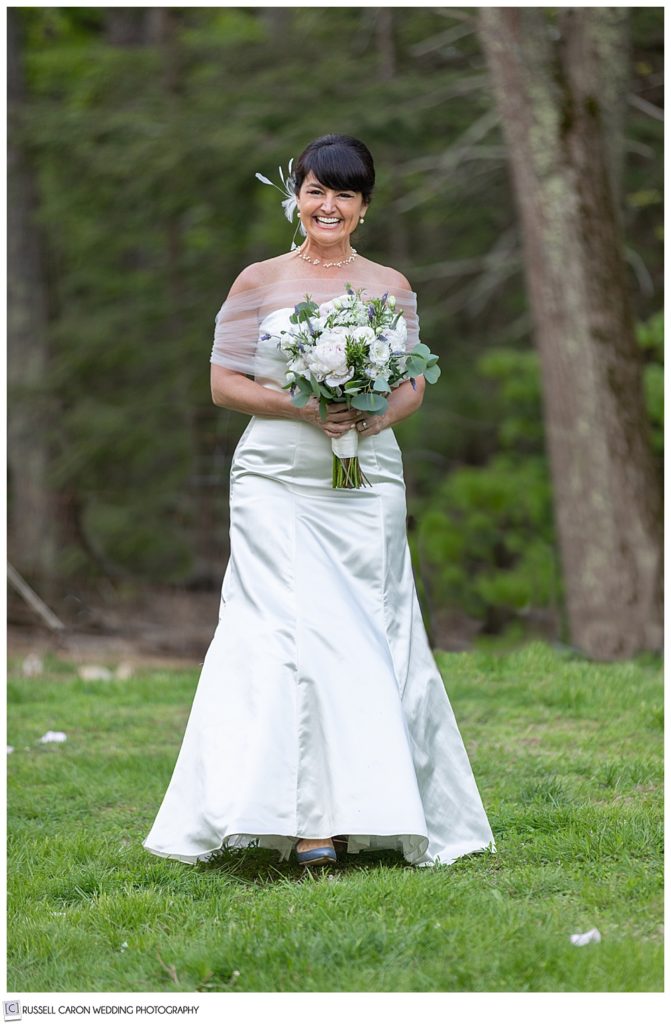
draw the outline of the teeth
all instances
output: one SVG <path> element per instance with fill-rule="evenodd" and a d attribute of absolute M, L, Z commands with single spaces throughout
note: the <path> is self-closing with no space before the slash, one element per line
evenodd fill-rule
<path fill-rule="evenodd" d="M 330 224 L 337 223 L 339 222 L 339 218 L 331 218 L 317 217 L 318 222 Z"/>

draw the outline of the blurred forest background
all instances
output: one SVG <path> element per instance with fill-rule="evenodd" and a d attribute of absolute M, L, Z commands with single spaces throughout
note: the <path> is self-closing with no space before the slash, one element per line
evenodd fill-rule
<path fill-rule="evenodd" d="M 212 405 L 209 387 L 209 357 L 216 312 L 241 268 L 289 249 L 293 229 L 283 217 L 278 193 L 255 180 L 256 170 L 272 178 L 314 137 L 332 131 L 360 136 L 373 152 L 379 177 L 374 201 L 353 242 L 362 254 L 405 272 L 418 294 L 422 338 L 441 356 L 442 378 L 427 391 L 422 412 L 394 428 L 404 454 L 411 548 L 424 616 L 433 644 L 446 649 L 514 643 L 533 635 L 575 644 L 566 598 L 573 525 L 558 537 L 557 474 L 550 465 L 547 423 L 574 389 L 558 371 L 540 372 L 543 328 L 528 301 L 537 255 L 511 171 L 511 130 L 505 131 L 506 54 L 502 52 L 497 105 L 492 73 L 498 25 L 479 23 L 479 8 L 153 8 L 21 7 L 8 11 L 9 99 L 9 559 L 71 629 L 145 633 L 163 650 L 201 656 L 213 629 L 228 549 L 228 478 L 231 456 L 248 418 Z M 606 153 L 620 153 L 615 183 L 616 218 L 636 347 L 633 393 L 640 370 L 645 424 L 634 424 L 652 452 L 651 471 L 630 500 L 605 487 L 598 500 L 629 509 L 646 490 L 654 509 L 661 493 L 663 394 L 662 346 L 663 8 L 635 7 L 622 28 L 626 57 L 611 68 L 604 49 L 604 81 L 620 83 L 603 128 Z M 538 32 L 534 73 L 557 84 L 573 38 L 558 8 L 537 8 L 520 15 L 528 44 Z M 12 621 L 29 623 L 34 615 L 17 598 L 9 604 Z M 640 464 L 637 451 L 617 442 L 617 459 Z M 611 238 L 594 219 L 587 221 L 590 238 Z M 623 395 L 622 419 L 632 423 L 639 414 Z M 595 426 L 582 431 L 585 451 L 599 433 Z M 552 188 L 552 160 L 538 178 Z M 592 404 L 598 418 L 603 398 L 594 390 Z M 636 640 L 625 653 L 657 645 Z"/>

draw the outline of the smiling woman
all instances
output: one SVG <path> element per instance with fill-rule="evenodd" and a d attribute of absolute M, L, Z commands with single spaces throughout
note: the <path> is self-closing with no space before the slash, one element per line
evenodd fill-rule
<path fill-rule="evenodd" d="M 298 254 L 306 261 L 326 265 L 343 265 L 344 261 L 357 255 L 350 243 L 350 236 L 363 221 L 365 213 L 371 200 L 375 182 L 374 164 L 368 148 L 357 140 L 345 141 L 348 137 L 326 136 L 309 145 L 298 160 L 294 177 L 298 211 L 307 239 Z"/>
<path fill-rule="evenodd" d="M 310 144 L 299 158 L 284 209 L 297 208 L 306 239 L 301 247 L 243 269 L 216 317 L 211 376 L 213 402 L 253 416 L 233 455 L 231 474 L 231 554 L 223 582 L 218 626 L 206 657 L 173 776 L 145 847 L 156 854 L 193 863 L 224 847 L 265 846 L 307 865 L 334 862 L 341 843 L 351 853 L 383 848 L 399 850 L 411 865 L 430 868 L 493 845 L 493 838 L 445 688 L 430 649 L 419 608 L 406 533 L 406 508 L 402 456 L 391 426 L 420 409 L 426 380 L 437 379 L 436 367 L 422 368 L 415 294 L 403 274 L 360 256 L 349 242 L 370 203 L 376 176 L 368 147 L 352 137 L 328 135 Z M 310 335 L 292 363 L 303 360 L 318 331 L 347 363 L 342 378 L 350 381 L 357 358 L 369 412 L 350 406 L 345 391 L 327 404 L 318 384 L 313 397 L 288 393 L 286 341 L 302 309 Z M 372 486 L 333 482 L 332 443 L 358 441 L 362 478 Z M 370 389 L 391 383 L 384 409 Z M 365 349 L 361 334 L 368 332 L 381 350 Z M 413 375 L 393 377 L 399 365 L 411 367 Z M 380 380 L 385 359 L 390 365 L 388 381 Z"/>

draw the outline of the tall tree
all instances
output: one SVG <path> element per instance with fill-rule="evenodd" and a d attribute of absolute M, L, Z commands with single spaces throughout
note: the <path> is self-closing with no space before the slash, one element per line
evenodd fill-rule
<path fill-rule="evenodd" d="M 8 102 L 9 116 L 8 163 L 8 382 L 11 401 L 8 419 L 8 464 L 10 480 L 9 521 L 8 537 L 10 557 L 19 569 L 43 587 L 52 579 L 56 544 L 55 504 L 47 479 L 49 463 L 49 433 L 47 412 L 48 322 L 48 303 L 43 241 L 35 216 L 38 206 L 37 185 L 23 136 L 22 124 L 26 93 L 24 80 L 22 35 L 17 10 L 11 7 L 8 11 Z"/>
<path fill-rule="evenodd" d="M 522 231 L 527 287 L 542 371 L 547 441 L 553 480 L 555 511 L 563 565 L 569 624 L 573 642 L 590 656 L 603 659 L 624 658 L 640 650 L 660 648 L 662 635 L 662 580 L 661 487 L 652 458 L 642 384 L 640 353 L 635 337 L 618 208 L 620 145 L 616 134 L 622 118 L 623 68 L 627 67 L 627 11 L 621 8 L 483 8 L 480 13 L 480 33 L 506 141 Z"/>

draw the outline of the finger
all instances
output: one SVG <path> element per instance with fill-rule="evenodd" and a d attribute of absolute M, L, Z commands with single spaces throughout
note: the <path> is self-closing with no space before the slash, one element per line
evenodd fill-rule
<path fill-rule="evenodd" d="M 340 423 L 352 420 L 352 422 L 355 418 L 355 414 L 349 411 L 342 411 L 344 412 L 339 412 L 329 415 L 329 420 L 336 423 Z"/>

